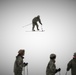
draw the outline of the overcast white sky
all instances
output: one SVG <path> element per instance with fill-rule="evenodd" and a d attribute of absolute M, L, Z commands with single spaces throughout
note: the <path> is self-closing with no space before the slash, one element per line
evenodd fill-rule
<path fill-rule="evenodd" d="M 57 55 L 56 64 L 57 68 L 59 68 L 59 66 L 62 70 L 61 71 L 61 75 L 64 75 L 66 71 L 66 66 L 70 59 L 71 60 L 73 56 L 74 51 L 75 53 L 76 51 L 76 1 L 74 0 L 0 0 L 0 75 L 13 75 L 13 65 L 15 60 L 15 56 L 16 56 L 19 49 L 25 49 L 26 53 L 25 52 L 25 57 L 24 61 L 29 63 L 28 70 L 29 68 L 29 75 L 45 75 L 47 63 L 49 62 L 49 57 L 51 53 L 55 53 Z M 41 20 L 43 24 L 43 30 L 44 28 L 45 32 L 26 32 L 27 30 L 31 31 L 32 27 L 32 25 L 30 25 L 26 27 L 23 28 L 22 26 L 26 25 L 32 22 L 32 20 L 36 15 L 40 15 Z M 68 75 L 71 75 L 70 71 L 69 70 Z M 39 25 L 40 30 L 41 29 L 41 25 Z M 59 75 L 59 73 L 55 74 L 58 75 Z"/>

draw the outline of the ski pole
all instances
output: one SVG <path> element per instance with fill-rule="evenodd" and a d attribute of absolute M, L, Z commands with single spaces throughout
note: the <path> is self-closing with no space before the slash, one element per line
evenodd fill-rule
<path fill-rule="evenodd" d="M 61 75 L 61 73 L 59 71 L 59 75 Z"/>
<path fill-rule="evenodd" d="M 27 66 L 27 75 L 28 75 L 28 64 Z"/>
<path fill-rule="evenodd" d="M 41 29 L 43 32 L 43 28 L 41 24 Z"/>
<path fill-rule="evenodd" d="M 44 31 L 42 25 L 41 26 L 41 30 Z"/>
<path fill-rule="evenodd" d="M 29 23 L 29 24 L 22 26 L 25 27 L 31 25 L 33 23 Z"/>
<path fill-rule="evenodd" d="M 24 75 L 25 75 L 25 66 L 24 68 Z"/>
<path fill-rule="evenodd" d="M 66 75 L 67 75 L 67 70 L 65 74 Z"/>

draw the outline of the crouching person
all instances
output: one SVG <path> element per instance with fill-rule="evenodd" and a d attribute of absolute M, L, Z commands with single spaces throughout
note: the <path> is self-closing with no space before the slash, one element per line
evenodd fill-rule
<path fill-rule="evenodd" d="M 56 55 L 55 54 L 51 54 L 50 56 L 50 60 L 47 66 L 46 71 L 46 75 L 54 75 L 58 72 L 62 70 L 59 68 L 60 69 L 56 69 L 56 67 L 55 63 L 56 61 L 55 62 L 56 57 Z"/>
<path fill-rule="evenodd" d="M 25 50 L 24 49 L 20 49 L 18 52 L 18 56 L 17 54 L 16 59 L 14 63 L 14 75 L 22 75 L 22 71 L 23 67 L 27 66 L 29 64 L 24 62 L 23 61 L 24 57 L 23 57 L 25 53 Z"/>

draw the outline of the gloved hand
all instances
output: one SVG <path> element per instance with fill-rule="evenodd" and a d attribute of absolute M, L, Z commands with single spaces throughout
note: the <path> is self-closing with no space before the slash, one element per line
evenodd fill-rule
<path fill-rule="evenodd" d="M 60 68 L 58 69 L 57 70 L 57 71 L 61 71 L 61 68 Z"/>
<path fill-rule="evenodd" d="M 42 26 L 42 23 L 41 24 Z"/>
<path fill-rule="evenodd" d="M 65 69 L 68 71 L 71 69 L 69 68 Z"/>
<path fill-rule="evenodd" d="M 25 63 L 24 61 L 24 65 L 27 66 L 28 64 L 29 63 Z"/>
<path fill-rule="evenodd" d="M 56 73 L 62 70 L 61 69 L 61 68 L 57 69 L 56 69 L 55 73 Z"/>

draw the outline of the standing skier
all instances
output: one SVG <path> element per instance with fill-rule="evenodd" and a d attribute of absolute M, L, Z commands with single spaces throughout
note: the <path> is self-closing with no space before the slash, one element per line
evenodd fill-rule
<path fill-rule="evenodd" d="M 71 75 L 76 75 L 76 53 L 74 53 L 73 57 L 74 58 L 70 60 L 67 65 L 67 70 L 68 72 L 71 68 Z"/>
<path fill-rule="evenodd" d="M 33 18 L 32 23 L 32 31 L 35 31 L 34 28 L 36 25 L 38 31 L 39 29 L 39 27 L 37 23 L 38 22 L 42 25 L 39 14 L 38 16 Z"/>
<path fill-rule="evenodd" d="M 24 67 L 28 65 L 28 63 L 23 62 L 23 60 L 24 56 L 23 58 L 25 51 L 24 49 L 20 49 L 18 52 L 18 56 L 17 54 L 16 59 L 14 65 L 14 75 L 22 75 L 22 71 L 23 67 Z"/>
<path fill-rule="evenodd" d="M 59 68 L 60 69 L 56 69 L 56 67 L 55 63 L 56 61 L 55 62 L 56 57 L 56 55 L 55 54 L 51 54 L 50 56 L 50 60 L 47 66 L 46 71 L 46 75 L 54 75 L 58 72 L 62 70 Z"/>

